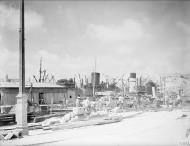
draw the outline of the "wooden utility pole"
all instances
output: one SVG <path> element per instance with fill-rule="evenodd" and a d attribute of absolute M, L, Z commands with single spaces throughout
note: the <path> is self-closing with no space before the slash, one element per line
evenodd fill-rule
<path fill-rule="evenodd" d="M 27 117 L 27 97 L 25 93 L 25 45 L 24 41 L 25 39 L 24 22 L 24 0 L 20 0 L 20 23 L 19 40 L 19 93 L 16 98 L 17 98 L 16 111 L 16 116 L 17 128 L 23 130 L 23 134 L 26 135 L 28 134 Z"/>
<path fill-rule="evenodd" d="M 19 41 L 20 39 L 19 46 L 19 82 L 20 80 L 19 85 L 19 93 L 25 93 L 25 45 L 24 41 L 25 37 L 24 22 L 24 0 L 21 0 L 20 7 L 20 30 Z"/>

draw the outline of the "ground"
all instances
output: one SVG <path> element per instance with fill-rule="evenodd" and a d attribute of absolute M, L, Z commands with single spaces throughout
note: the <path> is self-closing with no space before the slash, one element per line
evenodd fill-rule
<path fill-rule="evenodd" d="M 123 145 L 167 145 L 178 145 L 179 142 L 184 139 L 187 128 L 190 128 L 190 112 L 182 110 L 174 110 L 172 111 L 146 112 L 134 116 L 136 117 L 127 118 L 120 122 L 105 125 L 93 126 L 71 129 L 52 131 L 48 131 L 36 130 L 30 131 L 29 136 L 23 137 L 25 138 L 8 141 L 1 141 L 0 145 L 45 145 L 43 146 L 52 145 L 112 145 L 116 146 Z M 128 112 L 123 114 L 129 114 Z"/>

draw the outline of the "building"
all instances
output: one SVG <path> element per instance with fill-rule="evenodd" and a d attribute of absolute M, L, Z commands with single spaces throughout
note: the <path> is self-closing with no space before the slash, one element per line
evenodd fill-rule
<path fill-rule="evenodd" d="M 41 105 L 42 104 L 51 104 L 53 100 L 54 105 L 55 104 L 71 104 L 71 107 L 73 103 L 74 104 L 76 99 L 75 90 L 71 89 L 67 89 L 66 87 L 54 84 L 46 83 L 38 83 L 34 82 L 36 83 L 26 83 L 25 88 L 26 93 L 28 97 L 28 101 Z M 0 82 L 0 104 L 3 105 L 15 105 L 16 103 L 16 96 L 18 95 L 19 89 L 19 83 L 17 82 Z"/>
<path fill-rule="evenodd" d="M 177 94 L 175 95 L 180 94 L 182 96 L 188 93 L 185 91 L 189 85 L 190 79 L 190 75 L 188 74 L 181 74 L 175 73 L 177 74 L 171 74 L 162 76 L 161 79 L 161 83 L 160 88 L 161 92 L 164 92 L 164 94 L 170 96 L 172 94 Z"/>
<path fill-rule="evenodd" d="M 96 86 L 100 85 L 100 73 L 94 72 L 92 72 L 91 75 L 91 84 Z"/>

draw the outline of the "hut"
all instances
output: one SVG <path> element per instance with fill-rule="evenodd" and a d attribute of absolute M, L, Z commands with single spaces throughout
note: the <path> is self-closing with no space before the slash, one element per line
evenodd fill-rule
<path fill-rule="evenodd" d="M 40 83 L 34 82 L 36 83 L 26 83 L 25 88 L 25 92 L 28 97 L 28 101 L 41 105 L 46 104 L 51 104 L 53 100 L 53 104 L 61 104 L 59 103 L 66 104 L 67 102 L 71 103 L 75 103 L 76 96 L 75 95 L 75 90 L 73 89 L 69 89 L 63 86 L 58 85 L 49 83 Z M 18 95 L 19 89 L 19 83 L 17 82 L 0 82 L 0 105 L 15 105 L 16 103 L 16 96 Z"/>

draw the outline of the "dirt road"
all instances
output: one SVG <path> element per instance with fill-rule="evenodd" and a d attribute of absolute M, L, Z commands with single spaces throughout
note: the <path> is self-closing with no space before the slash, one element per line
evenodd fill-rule
<path fill-rule="evenodd" d="M 137 116 L 130 118 L 125 119 L 118 123 L 114 123 L 106 125 L 92 126 L 79 128 L 62 130 L 54 131 L 41 131 L 39 130 L 31 131 L 29 136 L 24 137 L 24 138 L 6 142 L 1 142 L 2 145 L 112 145 L 116 146 L 121 145 L 177 145 L 179 141 L 185 138 L 185 133 L 187 128 L 190 128 L 190 112 L 185 112 L 181 110 L 175 110 L 173 111 L 146 112 Z"/>

